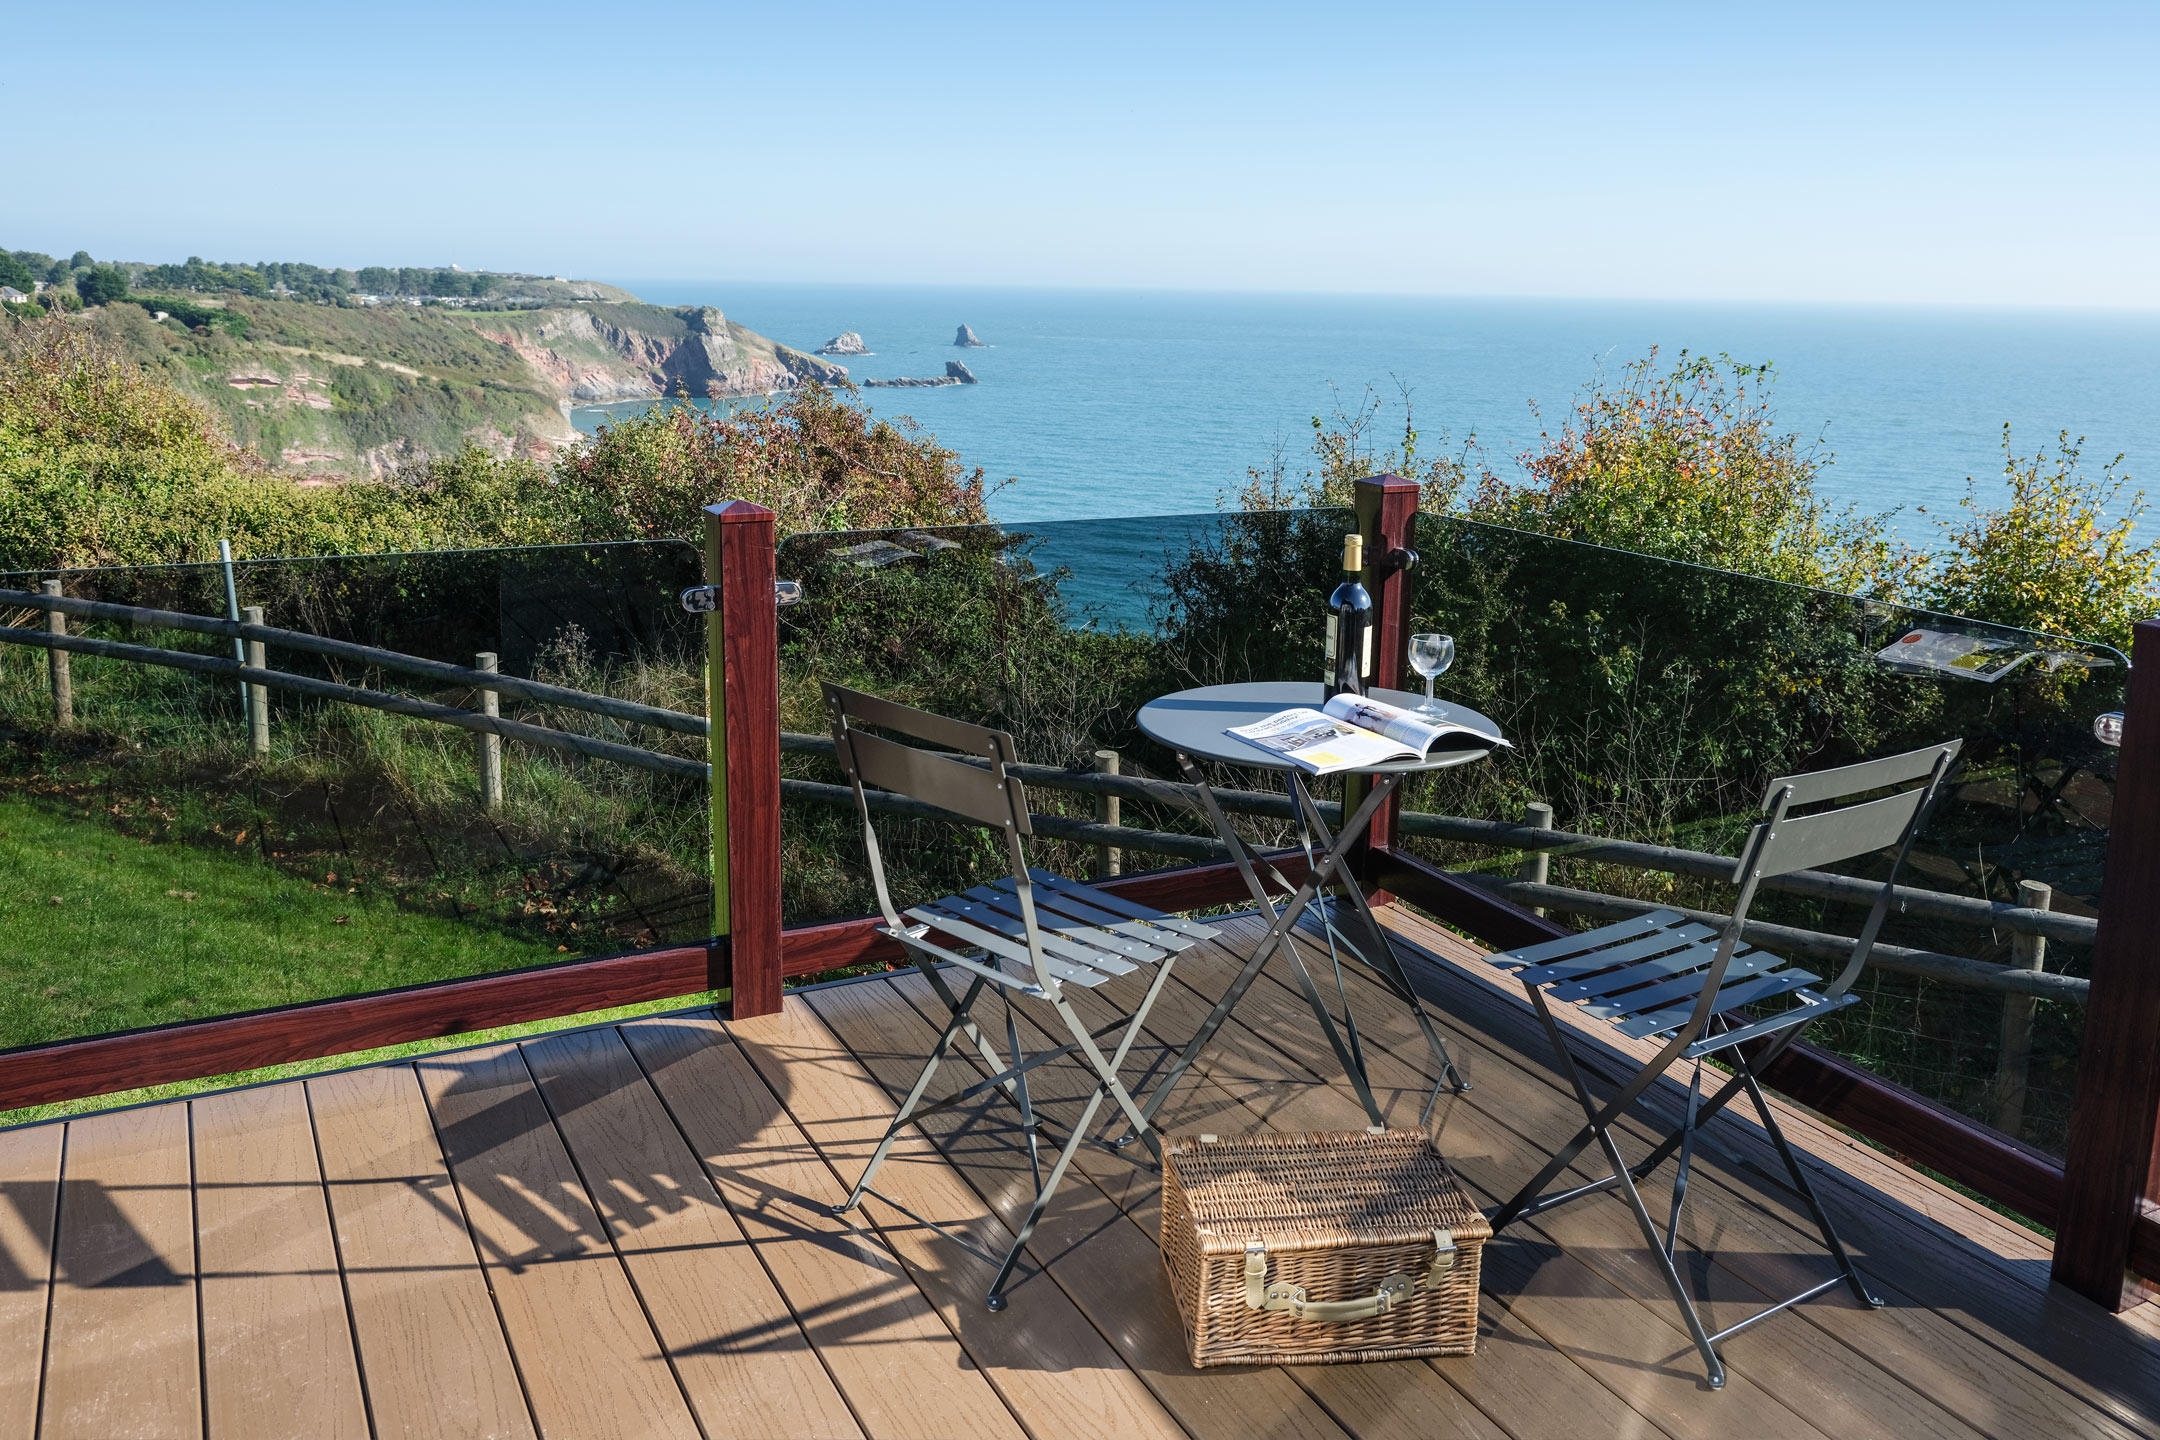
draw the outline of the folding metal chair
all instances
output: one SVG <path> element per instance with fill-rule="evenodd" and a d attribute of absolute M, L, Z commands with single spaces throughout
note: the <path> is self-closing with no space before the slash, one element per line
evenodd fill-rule
<path fill-rule="evenodd" d="M 1730 919 L 1718 928 L 1667 910 L 1491 957 L 1523 982 L 1586 1116 L 1586 1125 L 1491 1219 L 1494 1231 L 1587 1195 L 1617 1188 L 1627 1201 L 1708 1367 L 1710 1384 L 1721 1389 L 1726 1378 L 1716 1342 L 1777 1312 L 1845 1282 L 1864 1305 L 1878 1306 L 1836 1235 L 1829 1216 L 1777 1124 L 1756 1077 L 1814 1021 L 1858 1001 L 1849 991 L 1862 972 L 1890 906 L 1894 884 L 1962 740 L 1900 755 L 1771 781 L 1763 804 L 1767 818 L 1754 827 L 1733 871 L 1738 893 Z M 1839 1274 L 1713 1334 L 1707 1331 L 1673 1262 L 1697 1130 L 1744 1088 L 1816 1223 Z M 1743 942 L 1742 931 L 1758 886 L 1765 879 L 1893 848 L 1896 855 L 1843 971 L 1831 982 Z M 1572 1004 L 1631 1038 L 1668 1037 L 1656 1055 L 1603 1106 L 1595 1102 L 1567 1046 L 1552 1003 Z M 1677 1059 L 1695 1061 L 1684 1120 L 1639 1164 L 1628 1166 L 1611 1127 Z M 1679 1159 L 1663 1241 L 1635 1185 L 1677 1151 Z M 1603 1150 L 1611 1175 L 1550 1196 L 1541 1192 L 1594 1140 Z M 1702 1097 L 1702 1060 L 1715 1053 L 1734 1073 L 1707 1102 Z M 1795 811 L 1881 790 L 1889 795 L 1801 814 Z M 1758 1018 L 1754 1008 L 1779 999 L 1788 1007 Z M 1763 1041 L 1752 1055 L 1742 1046 Z"/>
<path fill-rule="evenodd" d="M 839 760 L 856 795 L 871 873 L 886 923 L 878 930 L 903 944 L 951 1016 L 854 1188 L 833 1213 L 843 1214 L 860 1203 L 905 1125 L 995 1091 L 1013 1106 L 1034 1179 L 1036 1195 L 987 1293 L 990 1310 L 1005 1309 L 1004 1288 L 1054 1191 L 1107 1098 L 1160 1161 L 1160 1143 L 1118 1073 L 1167 979 L 1176 954 L 1214 935 L 1209 929 L 1028 866 L 1022 842 L 1032 833 L 1023 786 L 1006 768 L 1019 762 L 1011 736 L 826 683 L 823 688 Z M 1011 877 L 900 912 L 891 898 L 865 787 L 901 794 L 1003 830 Z M 1042 1169 L 1038 1130 L 1048 1124 L 1029 1093 L 1028 1074 L 1041 1065 L 1075 1053 L 1083 1057 L 1097 1079 L 1046 1177 Z M 1090 1032 L 1064 993 L 1069 985 L 1091 990 L 1112 978 L 1153 969 L 1146 994 L 1130 1015 Z M 964 1037 L 992 1072 L 989 1078 L 928 1105 L 923 1100 L 946 1051 Z M 1024 1053 L 1011 1002 L 1021 998 L 1043 1001 L 1058 1019 L 1045 1030 L 1070 1035 L 1070 1042 L 1033 1054 Z M 971 1012 L 990 985 L 1004 993 L 1006 1056 L 1001 1058 Z M 900 743 L 863 726 L 961 753 L 949 754 Z M 962 994 L 948 985 L 948 972 L 968 979 Z M 1105 1055 L 1101 1042 L 1120 1031 L 1113 1054 Z"/>

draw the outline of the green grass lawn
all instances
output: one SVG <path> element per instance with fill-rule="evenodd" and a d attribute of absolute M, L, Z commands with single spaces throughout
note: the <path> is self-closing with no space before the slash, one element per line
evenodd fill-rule
<path fill-rule="evenodd" d="M 15 1046 L 514 968 L 563 958 L 552 943 L 480 924 L 400 909 L 389 897 L 324 876 L 311 881 L 274 869 L 243 843 L 229 855 L 194 846 L 148 844 L 90 821 L 54 814 L 18 796 L 0 796 L 0 1046 Z M 684 999 L 291 1065 L 0 1115 L 0 1125 L 327 1068 L 690 1004 Z"/>

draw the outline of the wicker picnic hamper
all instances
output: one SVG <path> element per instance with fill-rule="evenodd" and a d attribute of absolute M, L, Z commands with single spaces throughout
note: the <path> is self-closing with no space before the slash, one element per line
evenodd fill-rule
<path fill-rule="evenodd" d="M 1423 1131 L 1179 1137 L 1166 1146 L 1162 1201 L 1162 1251 L 1197 1365 L 1343 1362 L 1474 1352 L 1476 1338 L 1480 1255 L 1491 1230 Z"/>

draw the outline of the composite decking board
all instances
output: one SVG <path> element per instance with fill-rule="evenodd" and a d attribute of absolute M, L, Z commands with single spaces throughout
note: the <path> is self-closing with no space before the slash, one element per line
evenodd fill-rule
<path fill-rule="evenodd" d="M 177 1104 L 100 1114 L 68 1122 L 39 1436 L 52 1440 L 115 1440 L 121 1437 L 198 1437 L 203 1432 L 187 1105 Z"/>
<path fill-rule="evenodd" d="M 1852 1305 L 1842 1292 L 1833 1292 L 1727 1342 L 1728 1359 L 1781 1337 L 1780 1327 L 1801 1321 L 1837 1339 L 1930 1402 L 1983 1433 L 2007 1437 L 2046 1433 L 2120 1437 L 2141 1433 L 2021 1364 L 2006 1364 L 2003 1352 L 1898 1290 L 1875 1255 L 1855 1247 L 1856 1261 L 1889 1308 L 1872 1312 Z M 1691 1182 L 1689 1239 L 1706 1239 L 1715 1253 L 1709 1274 L 1730 1273 L 1759 1291 L 1783 1296 L 1829 1275 L 1812 1222 L 1781 1188 L 1745 1185 L 1705 1148 Z M 1572 1136 L 1580 1118 L 1556 1073 L 1525 1068 L 1532 1057 L 1493 1042 L 1484 1027 L 1498 1017 L 1491 1008 L 1451 1007 L 1445 1018 L 1458 1058 L 1470 1066 L 1476 1088 L 1467 1099 L 1529 1135 L 1544 1151 Z M 1422 1041 L 1406 1018 L 1382 1007 L 1378 988 L 1371 989 L 1365 1033 L 1376 1051 L 1430 1074 Z M 1580 1233 L 1574 1216 L 1586 1206 L 1623 1213 L 1616 1199 L 1600 1198 L 1551 1212 L 1537 1223 L 1572 1243 Z M 1639 1246 L 1632 1251 L 1592 1249 L 1611 1274 L 1624 1274 L 1618 1266 L 1647 1266 L 1648 1256 Z M 1657 1214 L 1669 1193 L 1669 1166 L 1647 1181 L 1645 1196 Z M 1650 1131 L 1631 1120 L 1628 1154 L 1641 1154 Z M 1832 1210 L 1850 1246 L 1853 1236 L 1845 1207 Z M 1743 1302 L 1714 1323 L 1728 1323 L 1750 1308 Z M 1562 1096 L 1557 1109 L 1538 1101 L 1541 1091 Z M 1582 1179 L 1597 1174 L 1592 1164 L 1577 1165 Z M 1712 1134 L 1729 1138 L 1736 1127 L 1720 1126 Z M 1700 1285 L 1705 1271 L 1697 1266 L 1690 1279 Z"/>
<path fill-rule="evenodd" d="M 522 1043 L 526 1059 L 692 1402 L 708 1434 L 821 1440 L 861 1434 L 844 1400 L 709 1179 L 616 1030 L 578 1030 Z"/>
<path fill-rule="evenodd" d="M 647 1437 L 690 1440 L 700 1433 L 677 1377 L 516 1045 L 506 1044 L 415 1062 L 442 1143 L 542 1436 L 571 1440 Z"/>
<path fill-rule="evenodd" d="M 52 1267 L 51 1245 L 58 1198 L 64 1127 L 56 1125 L 0 1133 L 0 1440 L 32 1440 L 36 1425 Z"/>
<path fill-rule="evenodd" d="M 2143 1337 L 2124 1333 L 2097 1309 L 2061 1293 L 2030 1293 L 1955 1226 L 1962 1212 L 1951 1206 L 1937 1224 L 1922 1210 L 1899 1215 L 1899 1196 L 1858 1180 L 1838 1165 L 1840 1145 L 1812 1151 L 1795 1135 L 1839 1227 L 1867 1278 L 1892 1306 L 1885 1312 L 1845 1311 L 1811 1302 L 1799 1311 L 1989 1433 L 2020 1434 L 2028 1423 L 2047 1433 L 2154 1435 L 2154 1364 L 2121 1353 L 2144 1349 Z M 1787 1291 L 1808 1277 L 1789 1258 L 1819 1251 L 1811 1220 L 1781 1184 L 1752 1185 L 1721 1164 L 1698 1167 L 1691 1205 L 1717 1194 L 1722 1222 L 1755 1239 L 1757 1248 L 1721 1253 L 1718 1262 L 1763 1285 Z M 1484 1064 L 1559 1087 L 1542 1035 L 1526 1008 L 1491 1004 L 1494 979 L 1479 973 L 1474 957 L 1423 972 L 1444 989 L 1443 1003 L 1463 1017 L 1449 1027 L 1477 1044 Z M 1706 1131 L 1727 1149 L 1740 1148 L 1767 1174 L 1783 1172 L 1752 1119 Z M 2096 1367 L 2106 1384 L 2079 1373 L 2077 1348 L 2058 1338 L 2062 1329 L 2077 1330 L 2120 1358 Z M 1681 1093 L 1668 1086 L 1653 1092 L 1653 1102 L 1677 1124 Z M 1638 1153 L 1654 1132 L 1633 1114 L 1622 1124 Z M 1422 1064 L 1422 1044 L 1397 1031 L 1398 1052 L 1411 1064 Z M 1791 1130 L 1817 1122 L 1779 1102 L 1780 1124 Z M 1905 1331 L 1899 1360 L 1890 1360 L 1885 1341 Z M 1889 1163 L 1871 1156 L 1875 1170 Z"/>
<path fill-rule="evenodd" d="M 1973 1440 L 1981 1432 L 1944 1413 L 1932 1400 L 1795 1315 L 1742 1332 L 1720 1346 L 1727 1366 L 1827 1433 L 1845 1435 L 1881 1428 L 1901 1435 Z M 1510 1086 L 1498 1067 L 1482 1067 L 1488 1083 L 1464 1096 L 1444 1097 L 1436 1112 L 1442 1144 L 1464 1182 L 1487 1210 L 1495 1209 L 1542 1157 L 1573 1134 L 1569 1099 L 1550 1087 Z M 1672 1367 L 1685 1371 L 1700 1363 L 1632 1219 L 1617 1197 L 1599 1197 L 1554 1211 L 1525 1226 L 1520 1246 L 1504 1237 L 1487 1254 L 1517 1260 L 1540 1238 L 1581 1263 L 1609 1285 L 1645 1305 L 1676 1347 Z M 1392 1096 L 1422 1097 L 1431 1082 L 1427 1068 L 1410 1066 L 1401 1058 L 1413 1044 L 1422 1058 L 1425 1042 L 1400 1004 L 1382 1004 L 1377 990 L 1369 996 L 1353 993 L 1353 1005 L 1364 1015 L 1368 1069 L 1376 1089 Z M 1801 1286 L 1764 1291 L 1719 1266 L 1690 1265 L 1695 1293 L 1713 1295 L 1704 1317 L 1714 1330 L 1744 1318 Z M 1307 1012 L 1300 998 L 1271 980 L 1248 994 L 1252 1025 L 1295 1036 Z M 1585 1163 L 1562 1186 L 1597 1177 L 1595 1165 Z M 1812 1303 L 1825 1308 L 1853 1302 L 1834 1293 Z M 1701 1226 L 1709 1212 L 1699 1191 L 1692 1217 Z M 1828 1262 L 1817 1262 L 1809 1281 L 1828 1275 Z M 1663 1203 L 1654 1189 L 1648 1197 L 1654 1208 Z"/>
<path fill-rule="evenodd" d="M 1077 1153 L 1073 1167 L 1094 1184 L 1095 1194 L 1074 1189 L 1069 1214 L 1062 1213 L 1067 1191 L 1055 1198 L 1037 1237 L 1040 1248 L 1068 1269 L 1076 1261 L 1112 1275 L 1146 1277 L 1130 1299 L 1110 1298 L 1130 1347 L 1144 1363 L 1160 1363 L 1160 1356 L 1182 1356 L 1185 1344 L 1177 1307 L 1159 1279 L 1159 1185 L 1136 1164 L 1088 1144 Z M 1281 1373 L 1360 1440 L 1442 1440 L 1446 1437 L 1502 1437 L 1509 1433 L 1466 1399 L 1424 1359 L 1373 1364 L 1283 1367 Z M 1245 1129 L 1239 1101 L 1204 1081 L 1180 1108 L 1188 1130 Z M 1092 1078 L 1077 1066 L 1052 1064 L 1036 1072 L 1039 1091 L 1056 1102 L 1087 1094 Z M 936 1014 L 933 993 L 919 976 L 899 975 L 892 982 L 928 1025 Z M 1026 1180 L 1011 1149 L 984 1157 L 1014 1173 L 1004 1184 Z M 1242 1378 L 1243 1371 L 1210 1370 L 1209 1385 Z M 1127 1065 L 1137 1072 L 1153 1057 L 1142 1054 L 1142 1040 Z M 1109 1013 L 1098 1004 L 1083 1012 L 1091 1023 L 1102 1023 Z M 1047 1032 L 1035 1026 L 1029 1044 L 1047 1041 Z M 1078 1243 L 1061 1244 L 1064 1228 L 1082 1237 Z M 992 1008 L 985 1016 L 998 1029 L 1003 1024 Z M 998 1183 L 998 1171 L 986 1166 L 988 1181 Z M 1023 1026 L 1035 1018 L 1018 1007 Z M 1136 1322 L 1143 1314 L 1152 1322 L 1144 1328 Z"/>
<path fill-rule="evenodd" d="M 410 1064 L 398 1063 L 305 1081 L 376 1440 L 532 1440 L 535 1431 L 502 1326 L 449 1177 L 424 1097 Z"/>
<path fill-rule="evenodd" d="M 1183 1428 L 1198 1437 L 1280 1434 L 1342 1439 L 1344 1431 L 1278 1370 L 1201 1371 L 1187 1364 L 1175 1304 L 1163 1282 L 1156 1246 L 1121 1222 L 1117 1210 L 1081 1176 L 1069 1174 L 1039 1225 L 1002 1315 L 988 1315 L 981 1306 L 988 1270 L 942 1237 L 929 1236 L 930 1257 L 985 1270 L 969 1297 L 980 1329 L 1050 1315 L 1084 1314 L 1118 1349 L 1109 1362 L 1138 1375 Z M 861 1164 L 938 1034 L 891 990 L 880 987 L 836 989 L 807 998 L 863 1080 L 845 1103 L 854 1112 L 841 1131 L 850 1161 Z M 945 1173 L 970 1182 L 941 1197 L 946 1212 L 979 1238 L 988 1230 L 1000 1254 L 1034 1193 L 1024 1152 L 1012 1144 L 1003 1114 L 982 1125 L 976 1109 L 957 1107 L 927 1118 L 910 1138 L 924 1159 Z M 980 1069 L 949 1061 L 951 1089 L 975 1081 Z M 1030 1080 L 1047 1080 L 1056 1065 L 1035 1070 Z M 884 1191 L 894 1162 L 889 1161 L 877 1184 Z M 1056 1105 L 1055 1090 L 1051 1104 L 1069 1121 L 1073 1107 Z"/>
<path fill-rule="evenodd" d="M 1543 1369 L 1536 1407 L 1528 1414 L 1503 1408 L 1521 1402 L 1525 1386 L 1475 1386 L 1472 1376 L 1496 1363 L 1493 1352 L 1470 1360 L 1438 1359 L 1428 1364 L 1517 1434 L 1549 1430 L 1559 1412 L 1577 1429 L 1599 1413 L 1627 1407 L 1657 1417 L 1671 1434 L 1716 1433 L 1703 1415 L 1701 1383 L 1685 1363 L 1663 1364 L 1671 1348 L 1688 1345 L 1676 1321 L 1643 1314 L 1630 1300 L 1598 1290 L 1591 1275 L 1571 1273 L 1570 1301 L 1589 1314 L 1555 1317 L 1535 1304 L 1514 1317 L 1514 1325 L 1561 1344 L 1575 1365 Z M 1339 1130 L 1363 1128 L 1362 1111 L 1346 1083 L 1329 1083 L 1311 1069 L 1317 1044 L 1314 1023 L 1301 998 L 1284 1010 L 1285 1035 L 1303 1054 L 1287 1053 L 1235 1018 L 1193 1068 L 1200 1075 L 1166 1106 L 1167 1125 L 1178 1131 L 1213 1129 Z M 1740 1434 L 1816 1434 L 1794 1423 L 1793 1415 L 1736 1377 L 1723 1396 L 1712 1397 Z M 1375 1074 L 1375 1092 L 1394 1124 L 1415 1127 L 1426 1087 Z M 1189 1034 L 1206 1012 L 1207 999 L 1179 986 L 1158 1001 L 1157 1012 L 1170 1035 Z M 1216 951 L 1195 970 L 1227 980 L 1236 962 Z M 1508 1257 L 1497 1248 L 1487 1248 L 1488 1277 L 1497 1276 Z M 1237 1097 L 1241 1112 L 1228 1114 L 1204 1090 Z M 1638 1390 L 1616 1407 L 1615 1376 Z M 1245 1004 L 1270 1005 L 1274 996 L 1256 987 Z M 1668 1349 L 1639 1343 L 1663 1330 Z M 1565 1256 L 1550 1263 L 1565 1271 L 1574 1261 Z M 1615 1354 L 1628 1356 L 1627 1365 L 1612 1365 Z M 1487 1291 L 1511 1294 L 1488 1280 Z"/>
<path fill-rule="evenodd" d="M 984 1302 L 996 1266 L 911 1218 L 966 1233 L 981 1253 L 1003 1257 L 1012 1235 L 933 1146 L 912 1135 L 890 1153 L 865 1209 L 1020 1421 L 1032 1431 L 1106 1440 L 1184 1440 L 1186 1430 L 1054 1279 L 1016 1274 L 1007 1311 L 992 1314 Z M 811 1004 L 846 1004 L 848 989 L 788 1000 L 780 1014 L 730 1024 L 734 1035 L 752 1054 L 761 1049 L 786 1066 L 789 1108 L 844 1183 L 852 1183 L 886 1127 L 894 1104 Z M 885 995 L 881 1007 L 896 1016 L 904 1009 Z"/>
<path fill-rule="evenodd" d="M 792 1090 L 793 1078 L 775 1064 L 771 1085 L 710 1015 L 627 1022 L 620 1031 L 706 1170 L 862 1426 L 874 1440 L 1008 1440 L 1025 1433 L 880 1236 L 829 1212 L 846 1191 L 779 1099 Z"/>
<path fill-rule="evenodd" d="M 305 1091 L 295 1084 L 236 1090 L 192 1102 L 197 1240 L 200 1253 L 204 1389 L 211 1440 L 302 1434 L 327 1440 L 357 1440 L 370 1434 Z"/>

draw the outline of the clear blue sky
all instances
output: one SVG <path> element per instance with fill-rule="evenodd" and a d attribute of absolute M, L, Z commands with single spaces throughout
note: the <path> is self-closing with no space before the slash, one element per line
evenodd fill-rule
<path fill-rule="evenodd" d="M 9 168 L 0 245 L 128 259 L 295 259 L 327 264 L 428 263 L 611 276 L 1731 299 L 2160 306 L 2160 5 L 1901 4 L 1160 6 L 939 4 L 588 7 L 483 4 L 248 5 L 110 4 L 90 15 L 10 6 L 10 61 L 0 72 L 0 153 Z"/>

